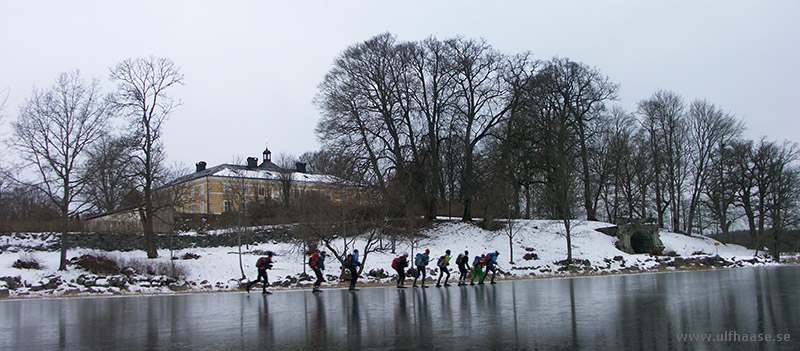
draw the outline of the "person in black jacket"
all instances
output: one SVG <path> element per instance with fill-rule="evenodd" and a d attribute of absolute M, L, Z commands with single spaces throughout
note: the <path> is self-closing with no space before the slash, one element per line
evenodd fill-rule
<path fill-rule="evenodd" d="M 466 285 L 466 278 L 467 280 L 470 267 L 468 266 L 469 260 L 469 252 L 465 250 L 465 252 L 457 257 L 456 262 L 460 273 L 458 285 Z"/>
<path fill-rule="evenodd" d="M 267 291 L 266 288 L 269 284 L 267 270 L 272 269 L 273 265 L 273 258 L 274 252 L 268 251 L 266 257 L 260 257 L 257 261 L 256 266 L 258 271 L 258 275 L 256 279 L 246 284 L 245 287 L 246 291 L 249 293 L 250 289 L 254 284 L 263 279 L 262 288 L 262 294 L 271 294 L 271 292 Z"/>

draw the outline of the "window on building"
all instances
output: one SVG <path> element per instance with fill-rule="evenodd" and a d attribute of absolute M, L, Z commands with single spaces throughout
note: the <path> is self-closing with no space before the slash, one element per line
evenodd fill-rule
<path fill-rule="evenodd" d="M 202 184 L 200 185 L 199 186 L 199 194 L 202 195 L 203 195 L 204 191 L 204 185 Z"/>
<path fill-rule="evenodd" d="M 250 185 L 244 185 L 243 190 L 243 195 L 250 195 Z"/>
<path fill-rule="evenodd" d="M 258 196 L 265 196 L 266 192 L 266 188 L 263 186 L 259 186 L 258 191 Z"/>
<path fill-rule="evenodd" d="M 224 212 L 230 212 L 231 210 L 231 201 L 229 200 L 224 200 Z"/>
<path fill-rule="evenodd" d="M 196 213 L 196 206 L 195 204 L 191 204 L 190 209 L 190 210 L 192 214 Z"/>
<path fill-rule="evenodd" d="M 191 197 L 194 197 L 195 195 L 195 187 L 192 187 L 190 193 L 191 193 Z"/>
<path fill-rule="evenodd" d="M 206 202 L 202 201 L 200 203 L 200 213 L 204 213 L 206 212 L 205 203 Z"/>
<path fill-rule="evenodd" d="M 223 187 L 224 193 L 227 194 L 231 194 L 232 192 L 232 186 L 229 184 L 224 184 Z"/>

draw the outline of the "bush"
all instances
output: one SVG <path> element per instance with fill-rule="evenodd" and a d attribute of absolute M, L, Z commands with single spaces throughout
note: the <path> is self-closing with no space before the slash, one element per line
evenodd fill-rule
<path fill-rule="evenodd" d="M 35 269 L 37 270 L 42 269 L 41 264 L 37 258 L 31 255 L 27 254 L 23 254 L 20 258 L 15 261 L 12 265 L 13 268 L 24 269 Z"/>
<path fill-rule="evenodd" d="M 84 255 L 77 258 L 73 258 L 70 262 L 92 273 L 104 275 L 129 274 L 133 272 L 137 274 L 153 276 L 166 276 L 177 280 L 185 278 L 188 273 L 188 269 L 184 266 L 173 262 L 169 262 L 141 259 L 120 260 L 107 255 Z"/>
<path fill-rule="evenodd" d="M 77 258 L 73 258 L 70 262 L 92 273 L 97 274 L 110 275 L 119 274 L 122 269 L 120 265 L 115 260 L 108 256 L 104 255 L 92 256 L 94 255 L 84 255 Z"/>
<path fill-rule="evenodd" d="M 201 256 L 199 254 L 191 253 L 193 252 L 188 252 L 178 258 L 184 260 L 195 259 L 199 259 Z M 175 259 L 177 258 L 172 258 Z"/>
<path fill-rule="evenodd" d="M 526 253 L 523 257 L 524 260 L 538 260 L 539 258 L 537 254 L 535 253 Z"/>
<path fill-rule="evenodd" d="M 132 269 L 139 274 L 155 276 L 160 275 L 166 276 L 178 280 L 185 278 L 188 273 L 188 270 L 185 266 L 172 262 L 154 261 L 142 259 L 132 259 L 125 262 L 124 267 Z"/>

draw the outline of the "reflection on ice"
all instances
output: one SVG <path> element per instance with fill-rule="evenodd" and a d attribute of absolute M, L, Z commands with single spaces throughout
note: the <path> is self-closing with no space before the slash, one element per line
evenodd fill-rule
<path fill-rule="evenodd" d="M 749 348 L 755 345 L 722 343 L 693 344 L 677 340 L 678 333 L 787 333 L 800 339 L 800 294 L 800 267 L 775 267 L 679 273 L 506 282 L 496 285 L 420 289 L 368 288 L 353 292 L 346 290 L 327 290 L 316 295 L 306 291 L 279 292 L 272 295 L 233 293 L 164 296 L 1 301 L 0 349 L 204 349 L 411 349 L 419 347 L 482 349 L 688 349 L 705 348 L 712 349 Z M 759 344 L 767 349 L 793 348 L 795 344 Z"/>

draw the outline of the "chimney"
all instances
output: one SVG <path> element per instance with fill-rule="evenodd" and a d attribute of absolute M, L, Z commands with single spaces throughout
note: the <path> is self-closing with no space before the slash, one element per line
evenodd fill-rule
<path fill-rule="evenodd" d="M 298 162 L 295 163 L 296 168 L 296 172 L 305 173 L 306 173 L 306 163 Z"/>
<path fill-rule="evenodd" d="M 248 157 L 247 160 L 247 167 L 250 168 L 256 168 L 258 165 L 258 158 L 256 157 Z"/>
<path fill-rule="evenodd" d="M 207 163 L 205 161 L 201 161 L 196 163 L 196 172 L 200 172 L 205 170 L 206 168 Z"/>

